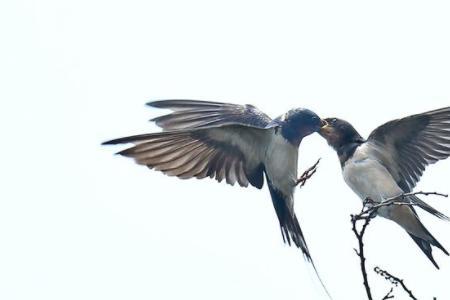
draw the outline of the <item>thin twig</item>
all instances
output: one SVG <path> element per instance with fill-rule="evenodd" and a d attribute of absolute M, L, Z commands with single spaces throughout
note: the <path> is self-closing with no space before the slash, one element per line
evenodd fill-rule
<path fill-rule="evenodd" d="M 364 246 L 363 239 L 366 229 L 369 224 L 371 219 L 375 217 L 379 208 L 394 205 L 403 206 L 401 205 L 416 206 L 416 204 L 405 200 L 408 196 L 421 195 L 435 195 L 445 197 L 449 195 L 435 192 L 427 192 L 419 191 L 421 192 L 406 193 L 385 200 L 380 203 L 374 202 L 371 198 L 366 198 L 363 202 L 363 206 L 360 213 L 356 215 L 351 215 L 352 230 L 358 240 L 359 250 L 354 249 L 360 260 L 361 271 L 363 278 L 363 282 L 366 292 L 368 300 L 373 300 L 366 269 L 366 259 L 364 253 Z M 407 292 L 411 299 L 416 299 L 412 293 L 404 284 L 404 281 L 382 270 L 377 267 L 374 271 L 380 270 L 386 278 L 396 285 L 400 283 L 403 289 Z M 395 297 L 392 294 L 393 288 L 383 299 L 390 299 Z M 364 221 L 360 231 L 357 230 L 357 221 L 361 220 Z"/>
<path fill-rule="evenodd" d="M 391 287 L 390 291 L 381 299 L 384 300 L 395 298 L 394 297 L 392 294 L 393 292 L 393 287 Z"/>
<path fill-rule="evenodd" d="M 382 202 L 378 204 L 370 206 L 370 207 L 364 210 L 363 206 L 363 211 L 358 215 L 363 215 L 367 214 L 371 211 L 373 210 L 377 210 L 382 207 L 390 206 L 394 205 L 403 206 L 401 205 L 414 206 L 418 206 L 418 204 L 409 202 L 404 202 L 405 198 L 409 196 L 422 195 L 426 196 L 433 195 L 444 197 L 448 197 L 448 194 L 446 194 L 435 192 L 428 192 L 418 191 L 420 192 L 406 193 L 405 193 L 395 197 L 388 198 Z M 368 204 L 370 204 L 377 203 L 375 202 L 369 198 L 368 197 L 365 201 L 365 206 Z"/>
<path fill-rule="evenodd" d="M 366 264 L 365 266 L 366 259 L 364 253 L 364 248 L 363 237 L 366 229 L 370 222 L 371 219 L 376 212 L 374 209 L 367 217 L 363 217 L 365 221 L 359 233 L 356 227 L 357 220 L 361 220 L 361 215 L 351 215 L 352 229 L 354 233 L 358 240 L 359 250 L 354 249 L 357 255 L 359 256 L 360 260 L 361 271 L 363 276 L 363 282 L 366 292 L 367 296 L 369 300 L 373 300 L 368 280 L 366 269 Z"/>
<path fill-rule="evenodd" d="M 412 291 L 407 288 L 403 280 L 391 274 L 387 271 L 380 269 L 382 268 L 376 267 L 375 266 L 374 270 L 376 273 L 382 276 L 386 279 L 390 281 L 392 283 L 396 285 L 399 283 L 401 286 L 411 299 L 417 300 L 417 298 L 413 295 Z"/>

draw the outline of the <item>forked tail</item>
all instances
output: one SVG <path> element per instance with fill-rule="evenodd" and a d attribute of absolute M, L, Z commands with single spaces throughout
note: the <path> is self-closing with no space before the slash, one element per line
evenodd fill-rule
<path fill-rule="evenodd" d="M 308 248 L 303 234 L 299 223 L 297 217 L 294 212 L 290 209 L 288 204 L 290 199 L 284 195 L 274 187 L 269 179 L 266 174 L 266 177 L 273 204 L 279 221 L 282 236 L 284 242 L 291 246 L 293 242 L 297 248 L 301 248 L 304 258 L 309 262 L 310 262 L 323 288 L 330 299 L 332 298 L 321 278 L 316 268 Z"/>

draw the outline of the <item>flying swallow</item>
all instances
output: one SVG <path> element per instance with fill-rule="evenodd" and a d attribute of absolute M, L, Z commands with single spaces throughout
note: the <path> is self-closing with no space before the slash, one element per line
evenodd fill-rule
<path fill-rule="evenodd" d="M 376 202 L 380 202 L 412 192 L 427 166 L 450 156 L 450 107 L 444 108 L 410 116 L 388 122 L 374 130 L 367 140 L 363 139 L 351 124 L 343 120 L 335 118 L 325 118 L 327 125 L 323 126 L 319 133 L 338 154 L 344 179 L 347 184 L 363 201 L 368 198 Z M 410 236 L 435 266 L 439 268 L 432 255 L 432 245 L 449 255 L 447 251 L 432 235 L 421 222 L 413 206 L 400 206 L 394 205 L 382 207 L 377 211 L 378 215 L 393 221 L 405 229 Z M 437 217 L 448 220 L 449 218 L 415 196 L 407 196 L 405 201 L 421 208 Z"/>
<path fill-rule="evenodd" d="M 220 182 L 224 180 L 231 185 L 237 184 L 243 187 L 250 185 L 259 189 L 263 187 L 265 176 L 279 222 L 284 242 L 291 245 L 291 240 L 295 246 L 301 249 L 305 258 L 312 263 L 311 256 L 294 210 L 294 190 L 299 181 L 297 173 L 298 157 L 298 148 L 303 138 L 319 130 L 325 124 L 313 111 L 301 108 L 293 109 L 273 120 L 254 106 L 194 100 L 164 100 L 147 103 L 152 107 L 172 110 L 172 113 L 152 119 L 164 131 L 157 133 L 143 134 L 116 139 L 102 143 L 106 145 L 130 143 L 135 145 L 117 154 L 133 158 L 137 163 L 162 172 L 168 175 L 185 179 L 194 177 L 200 179 L 208 177 L 213 178 Z"/>

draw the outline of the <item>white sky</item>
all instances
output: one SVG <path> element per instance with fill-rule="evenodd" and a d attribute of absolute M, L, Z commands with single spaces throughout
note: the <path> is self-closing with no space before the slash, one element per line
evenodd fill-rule
<path fill-rule="evenodd" d="M 450 105 L 450 4 L 446 1 L 230 1 L 52 1 L 9 0 L 0 2 L 0 97 L 2 104 L 0 127 L 2 137 L 0 211 L 0 299 L 326 299 L 311 269 L 303 260 L 299 250 L 284 246 L 268 191 L 233 187 L 210 180 L 181 181 L 136 165 L 130 160 L 112 155 L 121 148 L 101 147 L 99 143 L 111 138 L 158 130 L 146 121 L 160 112 L 143 106 L 149 99 L 188 98 L 253 104 L 274 117 L 294 107 L 308 107 L 324 117 L 336 116 L 350 120 L 365 137 L 377 126 L 391 119 Z M 335 299 L 364 299 L 358 260 L 353 251 L 356 241 L 350 229 L 349 215 L 360 210 L 361 202 L 343 182 L 336 155 L 317 134 L 306 139 L 301 146 L 300 173 L 322 156 L 319 172 L 296 195 L 296 210 L 318 270 Z M 369 269 L 378 265 L 403 278 L 420 299 L 449 299 L 450 258 L 434 250 L 441 271 L 437 271 L 403 230 L 385 219 L 376 219 L 367 231 L 366 248 Z M 428 168 L 417 190 L 449 192 L 450 159 Z M 423 214 L 424 223 L 440 242 L 450 250 L 450 225 Z M 370 281 L 379 300 L 389 289 L 389 284 L 369 270 Z M 450 200 L 430 198 L 428 202 L 450 215 Z"/>

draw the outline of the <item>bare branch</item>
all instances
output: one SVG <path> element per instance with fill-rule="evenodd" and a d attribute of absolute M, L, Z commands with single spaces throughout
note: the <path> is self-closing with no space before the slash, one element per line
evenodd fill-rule
<path fill-rule="evenodd" d="M 417 192 L 405 193 L 399 196 L 402 198 L 409 197 L 407 196 L 419 195 L 423 195 L 425 196 L 434 195 L 448 198 L 448 194 L 446 194 L 435 192 L 429 192 L 419 191 Z M 394 197 L 392 198 L 396 198 L 398 197 Z M 387 200 L 392 200 L 390 199 L 389 199 Z"/>
<path fill-rule="evenodd" d="M 392 299 L 395 297 L 391 294 L 393 293 L 393 288 L 392 286 L 390 290 L 382 299 L 383 300 Z"/>
<path fill-rule="evenodd" d="M 371 219 L 376 212 L 374 209 L 369 215 L 365 217 L 361 217 L 361 214 L 357 215 L 351 215 L 352 229 L 354 233 L 358 240 L 359 251 L 354 249 L 357 255 L 359 256 L 360 260 L 361 271 L 363 276 L 363 282 L 366 292 L 367 296 L 369 300 L 373 300 L 370 287 L 368 281 L 366 269 L 366 259 L 364 255 L 364 248 L 363 237 L 366 229 L 370 222 Z M 356 224 L 358 220 L 363 220 L 365 221 L 360 231 L 358 232 Z"/>
<path fill-rule="evenodd" d="M 399 283 L 401 286 L 411 299 L 417 300 L 417 298 L 413 295 L 412 291 L 407 288 L 403 280 L 378 267 L 375 267 L 374 270 L 376 273 L 382 276 L 387 280 L 388 280 L 393 284 L 394 284 L 396 287 Z"/>
<path fill-rule="evenodd" d="M 361 213 L 356 217 L 364 218 L 364 215 L 368 214 L 372 211 L 377 210 L 382 207 L 385 207 L 394 205 L 403 206 L 401 205 L 412 206 L 419 206 L 417 203 L 407 202 L 403 201 L 409 196 L 420 195 L 430 196 L 428 195 L 434 195 L 444 197 L 448 197 L 448 194 L 446 194 L 435 192 L 426 192 L 420 191 L 418 192 L 408 193 L 404 193 L 400 195 L 395 197 L 389 198 L 380 203 L 376 204 L 372 199 L 368 198 L 365 199 L 363 209 Z M 364 208 L 369 205 L 370 203 L 371 205 L 369 208 L 365 209 Z"/>
<path fill-rule="evenodd" d="M 363 282 L 366 292 L 368 300 L 373 300 L 372 294 L 368 280 L 366 268 L 366 259 L 364 253 L 364 247 L 363 238 L 367 227 L 370 223 L 371 219 L 377 215 L 378 209 L 393 205 L 399 205 L 416 206 L 416 204 L 408 201 L 405 201 L 408 196 L 419 195 L 434 195 L 443 197 L 447 197 L 449 195 L 435 192 L 427 192 L 419 191 L 421 192 L 405 193 L 395 197 L 389 198 L 380 203 L 381 202 L 376 202 L 369 198 L 366 198 L 363 202 L 363 206 L 360 213 L 356 215 L 351 215 L 352 230 L 358 241 L 359 250 L 353 249 L 360 259 L 361 272 L 363 277 Z M 373 270 L 383 276 L 393 284 L 397 286 L 399 283 L 406 292 L 407 292 L 411 299 L 417 299 L 405 285 L 402 279 L 394 276 L 387 272 L 377 267 Z M 386 294 L 382 300 L 395 298 L 392 294 L 393 288 Z M 357 229 L 357 222 L 362 220 L 364 222 L 360 230 Z"/>

